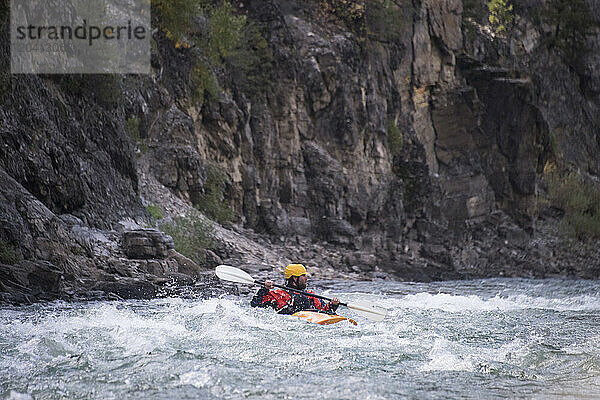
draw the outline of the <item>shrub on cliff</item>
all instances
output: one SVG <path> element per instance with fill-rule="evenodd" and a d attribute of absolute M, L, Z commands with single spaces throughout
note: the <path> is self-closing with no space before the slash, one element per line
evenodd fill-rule
<path fill-rule="evenodd" d="M 232 55 L 240 43 L 243 29 L 246 24 L 246 17 L 235 15 L 233 8 L 228 1 L 224 1 L 220 6 L 210 6 L 202 8 L 209 18 L 208 29 L 208 36 L 203 37 L 196 39 L 196 45 L 200 47 L 205 57 L 203 60 L 198 60 L 192 71 L 192 80 L 196 86 L 195 100 L 197 104 L 201 105 L 206 97 L 217 97 L 219 92 L 218 84 L 212 71 L 215 67 L 222 66 L 225 60 Z"/>
<path fill-rule="evenodd" d="M 550 203 L 564 210 L 565 214 L 559 225 L 561 231 L 569 236 L 576 238 L 580 240 L 600 238 L 600 190 L 590 183 L 586 183 L 580 176 L 574 173 L 566 173 L 550 172 L 546 177 L 548 182 Z"/>
<path fill-rule="evenodd" d="M 142 153 L 146 153 L 148 149 L 147 145 L 144 141 L 140 134 L 140 121 L 138 117 L 131 117 L 126 120 L 125 125 L 125 130 L 128 135 L 136 147 L 136 152 Z"/>
<path fill-rule="evenodd" d="M 134 142 L 138 142 L 140 139 L 140 134 L 139 127 L 140 123 L 139 118 L 135 117 L 131 117 L 126 120 L 125 127 L 125 129 L 128 134 L 130 137 Z"/>
<path fill-rule="evenodd" d="M 161 223 L 158 227 L 159 229 L 173 238 L 176 250 L 190 259 L 199 264 L 203 264 L 205 257 L 205 250 L 214 246 L 214 241 L 212 237 L 213 229 L 211 223 L 202 217 L 198 211 L 193 210 L 184 216 L 174 218 L 169 222 Z"/>
<path fill-rule="evenodd" d="M 402 15 L 398 7 L 394 5 L 392 1 L 388 0 L 373 0 L 366 3 L 365 20 L 367 35 L 370 39 L 385 42 L 390 42 L 397 41 L 401 38 L 402 28 Z"/>
<path fill-rule="evenodd" d="M 195 88 L 192 98 L 196 105 L 201 106 L 206 98 L 213 98 L 217 97 L 219 93 L 219 89 L 209 63 L 201 61 L 199 61 L 193 66 L 190 78 Z"/>
<path fill-rule="evenodd" d="M 153 220 L 153 221 L 157 221 L 163 219 L 164 215 L 162 211 L 158 206 L 154 205 L 148 205 L 146 208 L 148 212 L 151 216 Z"/>
<path fill-rule="evenodd" d="M 230 56 L 240 43 L 242 31 L 246 23 L 246 16 L 235 15 L 233 8 L 229 2 L 223 1 L 222 5 L 210 9 L 209 14 L 209 36 L 204 45 L 204 49 L 209 57 L 214 63 L 218 63 Z"/>
<path fill-rule="evenodd" d="M 392 156 L 396 156 L 400 154 L 403 144 L 403 136 L 400 130 L 397 126 L 393 120 L 389 120 L 387 128 L 387 137 L 389 149 Z"/>
<path fill-rule="evenodd" d="M 514 18 L 513 11 L 513 5 L 507 0 L 492 0 L 488 2 L 489 16 L 489 21 L 492 25 L 497 33 L 501 33 L 506 31 L 508 27 L 512 24 Z"/>
<path fill-rule="evenodd" d="M 5 264 L 11 265 L 15 264 L 20 261 L 20 258 L 16 251 L 14 246 L 8 243 L 0 242 L 0 263 Z"/>
<path fill-rule="evenodd" d="M 349 29 L 357 34 L 359 38 L 387 42 L 400 40 L 402 23 L 402 15 L 398 6 L 391 0 L 319 0 L 319 5 L 318 12 L 325 15 L 332 15 Z"/>
<path fill-rule="evenodd" d="M 165 32 L 166 36 L 173 41 L 176 47 L 189 47 L 193 44 L 199 47 L 205 56 L 213 62 L 220 62 L 222 57 L 227 57 L 238 44 L 241 32 L 246 22 L 246 17 L 241 15 L 235 15 L 233 7 L 230 2 L 225 0 L 216 6 L 211 0 L 152 0 L 153 25 Z M 199 18 L 203 16 L 203 20 L 207 21 L 206 31 L 201 34 L 195 25 L 199 26 L 203 24 Z"/>
<path fill-rule="evenodd" d="M 122 78 L 117 75 L 107 74 L 72 74 L 70 75 L 51 75 L 47 77 L 52 80 L 66 93 L 79 98 L 90 98 L 103 107 L 110 109 L 115 109 L 120 103 L 122 99 L 122 87 L 121 89 Z"/>
<path fill-rule="evenodd" d="M 323 12 L 326 15 L 333 15 L 350 29 L 355 31 L 359 31 L 363 29 L 365 11 L 366 7 L 365 0 L 319 0 L 319 10 Z"/>
<path fill-rule="evenodd" d="M 274 61 L 272 52 L 258 25 L 250 22 L 244 26 L 238 46 L 232 51 L 225 61 L 231 75 L 234 86 L 239 89 L 251 98 L 255 98 L 271 91 L 273 84 L 271 77 L 271 73 L 273 69 Z"/>
<path fill-rule="evenodd" d="M 209 166 L 207 169 L 207 179 L 204 186 L 204 194 L 201 195 L 197 205 L 197 207 L 212 219 L 220 223 L 223 223 L 234 219 L 234 213 L 230 206 L 227 203 L 225 197 L 225 192 L 227 180 L 227 175 L 219 168 L 215 166 Z"/>
<path fill-rule="evenodd" d="M 153 25 L 160 28 L 171 38 L 175 40 L 175 42 L 179 42 L 189 35 L 192 30 L 194 17 L 202 13 L 203 8 L 207 5 L 207 1 L 195 0 L 153 0 L 151 4 L 152 19 Z"/>
<path fill-rule="evenodd" d="M 200 50 L 201 58 L 197 58 L 190 74 L 191 81 L 195 87 L 195 93 L 193 97 L 195 103 L 201 105 L 206 97 L 216 97 L 219 92 L 218 84 L 213 70 L 222 66 L 224 61 L 234 53 L 239 46 L 246 23 L 246 17 L 242 15 L 236 15 L 234 8 L 228 0 L 216 5 L 210 0 L 156 0 L 152 2 L 153 18 L 153 24 L 161 29 L 168 38 L 172 40 L 176 48 L 188 48 L 195 47 Z M 195 23 L 200 27 L 204 23 L 200 21 L 205 21 L 204 31 L 200 34 L 201 29 L 195 29 Z"/>

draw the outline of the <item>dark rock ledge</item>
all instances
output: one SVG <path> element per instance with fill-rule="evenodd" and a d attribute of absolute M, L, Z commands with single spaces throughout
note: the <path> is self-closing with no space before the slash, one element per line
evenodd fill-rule
<path fill-rule="evenodd" d="M 2 238 L 3 243 L 19 244 L 10 264 L 0 262 L 0 302 L 21 303 L 60 299 L 68 300 L 111 299 L 125 298 L 144 299 L 179 292 L 185 287 L 190 294 L 201 295 L 215 293 L 215 274 L 175 251 L 172 238 L 155 229 L 143 229 L 132 223 L 120 225 L 120 230 L 101 230 L 85 226 L 80 219 L 71 215 L 58 216 L 53 213 L 4 172 L 0 169 L 0 222 L 9 237 Z"/>

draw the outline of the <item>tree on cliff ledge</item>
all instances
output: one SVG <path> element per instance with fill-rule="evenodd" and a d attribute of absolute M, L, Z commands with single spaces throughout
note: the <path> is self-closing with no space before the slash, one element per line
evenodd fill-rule
<path fill-rule="evenodd" d="M 488 2 L 489 16 L 489 21 L 495 29 L 496 33 L 500 33 L 506 31 L 508 26 L 511 24 L 514 18 L 513 13 L 513 5 L 506 0 L 492 0 Z"/>

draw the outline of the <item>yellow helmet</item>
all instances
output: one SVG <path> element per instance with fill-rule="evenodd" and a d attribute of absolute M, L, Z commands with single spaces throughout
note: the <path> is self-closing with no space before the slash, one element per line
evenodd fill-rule
<path fill-rule="evenodd" d="M 301 264 L 291 264 L 287 265 L 284 271 L 284 275 L 286 280 L 290 278 L 292 276 L 301 276 L 306 274 L 307 272 L 305 267 Z"/>

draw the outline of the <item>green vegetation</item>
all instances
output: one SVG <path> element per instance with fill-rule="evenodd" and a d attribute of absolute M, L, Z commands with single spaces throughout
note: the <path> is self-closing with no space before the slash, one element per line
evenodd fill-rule
<path fill-rule="evenodd" d="M 214 63 L 218 63 L 231 55 L 234 50 L 238 47 L 243 29 L 246 24 L 246 16 L 234 16 L 231 4 L 225 0 L 221 5 L 209 11 L 210 22 L 209 24 L 210 30 L 208 43 L 206 41 L 205 49 L 209 57 Z"/>
<path fill-rule="evenodd" d="M 196 105 L 202 106 L 206 97 L 211 98 L 217 97 L 219 93 L 219 89 L 216 81 L 214 77 L 209 64 L 201 61 L 198 61 L 194 66 L 191 73 L 191 79 L 196 89 L 192 97 Z"/>
<path fill-rule="evenodd" d="M 148 149 L 147 145 L 141 137 L 140 130 L 140 123 L 139 118 L 135 117 L 131 117 L 127 119 L 125 125 L 125 129 L 127 133 L 132 140 L 136 145 L 138 150 L 142 152 L 142 153 L 146 153 Z"/>
<path fill-rule="evenodd" d="M 402 13 L 394 1 L 390 0 L 319 0 L 318 5 L 317 12 L 327 17 L 333 16 L 357 34 L 363 40 L 367 38 L 372 40 L 384 42 L 390 42 L 399 40 L 401 36 L 402 20 Z"/>
<path fill-rule="evenodd" d="M 217 222 L 222 223 L 233 220 L 235 216 L 233 211 L 226 201 L 225 196 L 225 192 L 227 180 L 227 175 L 219 168 L 215 166 L 209 166 L 207 169 L 207 178 L 204 187 L 204 194 L 201 195 L 196 206 L 209 217 Z"/>
<path fill-rule="evenodd" d="M 132 118 L 128 118 L 126 122 L 125 127 L 127 133 L 134 142 L 136 142 L 140 141 L 139 122 L 140 124 L 139 118 L 135 117 L 130 117 Z"/>
<path fill-rule="evenodd" d="M 410 212 L 419 209 L 422 205 L 421 199 L 426 195 L 423 190 L 423 184 L 418 176 L 426 171 L 419 171 L 414 168 L 416 163 L 409 160 L 403 160 L 399 158 L 394 161 L 394 171 L 397 177 L 401 180 L 403 188 L 403 202 L 406 210 Z M 397 196 L 392 192 L 392 198 Z"/>
<path fill-rule="evenodd" d="M 159 229 L 173 238 L 176 251 L 184 255 L 197 263 L 202 264 L 205 259 L 205 254 L 204 250 L 209 249 L 214 245 L 214 241 L 212 237 L 213 229 L 212 225 L 202 217 L 198 211 L 194 210 L 184 216 L 174 218 L 171 222 L 163 223 L 158 226 Z"/>
<path fill-rule="evenodd" d="M 107 108 L 112 109 L 116 108 L 120 102 L 122 96 L 121 85 L 121 78 L 119 75 L 103 74 L 72 74 L 70 75 L 50 75 L 49 78 L 57 83 L 57 85 L 67 93 L 76 97 L 87 98 L 91 98 L 99 104 Z"/>
<path fill-rule="evenodd" d="M 365 10 L 366 6 L 364 0 L 320 0 L 318 6 L 318 10 L 326 15 L 333 15 L 345 24 L 351 29 L 355 31 L 363 31 Z M 376 2 L 380 0 L 372 0 Z"/>
<path fill-rule="evenodd" d="M 555 28 L 551 43 L 561 49 L 565 54 L 566 58 L 571 60 L 579 58 L 583 52 L 587 51 L 587 36 L 592 33 L 596 24 L 592 18 L 589 8 L 585 0 L 549 0 L 546 7 L 546 14 L 550 22 Z"/>
<path fill-rule="evenodd" d="M 552 204 L 564 210 L 565 214 L 559 225 L 560 230 L 568 236 L 582 240 L 596 239 L 600 238 L 600 189 L 591 184 L 587 183 L 578 175 L 574 173 L 561 174 L 551 170 L 547 175 L 547 179 L 549 188 L 549 199 Z"/>
<path fill-rule="evenodd" d="M 0 242 L 0 263 L 5 264 L 11 265 L 15 264 L 20 261 L 20 258 L 16 251 L 14 246 L 8 243 L 4 242 Z"/>
<path fill-rule="evenodd" d="M 226 62 L 232 75 L 232 79 L 236 87 L 246 94 L 251 98 L 255 98 L 260 95 L 271 91 L 273 82 L 270 78 L 270 73 L 273 68 L 273 54 L 261 32 L 258 26 L 252 23 L 248 23 L 243 28 L 238 46 L 234 49 L 227 58 Z"/>
<path fill-rule="evenodd" d="M 402 32 L 402 15 L 397 6 L 393 5 L 393 2 L 389 0 L 371 0 L 366 3 L 365 22 L 367 37 L 370 39 L 383 42 L 391 42 L 400 40 Z"/>
<path fill-rule="evenodd" d="M 162 210 L 157 206 L 155 205 L 148 205 L 146 208 L 147 210 L 150 214 L 154 221 L 157 221 L 163 219 L 164 217 Z"/>
<path fill-rule="evenodd" d="M 217 97 L 219 92 L 218 85 L 211 72 L 211 68 L 222 66 L 226 59 L 235 54 L 240 45 L 243 30 L 246 24 L 246 17 L 234 15 L 232 6 L 228 1 L 225 1 L 219 6 L 207 9 L 210 21 L 208 38 L 197 43 L 203 50 L 207 57 L 206 61 L 198 61 L 193 70 L 192 80 L 196 85 L 195 99 L 197 104 L 201 105 L 207 95 L 210 97 Z"/>
<path fill-rule="evenodd" d="M 507 0 L 491 0 L 488 2 L 489 16 L 489 21 L 495 29 L 496 33 L 500 33 L 505 32 L 512 23 L 514 19 L 513 10 L 513 5 Z"/>
<path fill-rule="evenodd" d="M 216 5 L 210 0 L 155 0 L 152 4 L 154 23 L 173 41 L 176 48 L 189 48 L 195 46 L 201 50 L 202 58 L 196 59 L 190 74 L 191 81 L 195 87 L 195 92 L 192 97 L 195 103 L 201 106 L 206 98 L 217 97 L 219 93 L 219 87 L 213 70 L 223 66 L 227 59 L 234 56 L 239 50 L 246 24 L 246 17 L 242 15 L 236 15 L 233 7 L 228 0 Z M 194 18 L 200 16 L 207 17 L 207 25 L 205 34 L 194 33 Z"/>
<path fill-rule="evenodd" d="M 119 104 L 122 96 L 122 92 L 119 78 L 113 75 L 94 75 L 90 80 L 90 86 L 91 86 L 97 102 L 107 108 L 116 108 Z"/>
<path fill-rule="evenodd" d="M 551 160 L 557 161 L 561 156 L 560 153 L 560 145 L 558 141 L 558 133 L 555 131 L 551 131 L 550 133 L 549 131 L 548 145 L 547 150 Z M 555 165 L 553 162 L 551 165 Z"/>
<path fill-rule="evenodd" d="M 174 43 L 176 47 L 189 47 L 193 44 L 199 47 L 209 60 L 214 63 L 222 62 L 221 58 L 227 57 L 238 44 L 242 30 L 246 23 L 246 17 L 235 15 L 231 3 L 225 0 L 219 5 L 215 5 L 209 0 L 154 0 L 152 4 L 153 20 L 154 25 L 162 30 Z M 207 35 L 200 35 L 194 31 L 194 19 L 201 16 L 208 17 L 208 30 Z"/>
<path fill-rule="evenodd" d="M 191 33 L 193 26 L 193 20 L 195 16 L 202 14 L 202 10 L 209 2 L 197 0 L 153 0 L 151 3 L 151 12 L 153 19 L 153 25 L 163 30 L 169 38 L 179 43 Z"/>
<path fill-rule="evenodd" d="M 403 136 L 400 130 L 396 125 L 394 121 L 390 119 L 387 126 L 387 137 L 389 149 L 392 156 L 396 156 L 400 154 L 403 146 Z"/>

